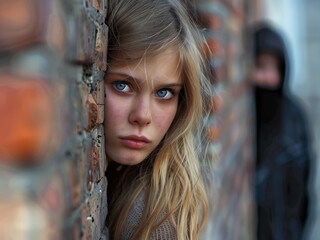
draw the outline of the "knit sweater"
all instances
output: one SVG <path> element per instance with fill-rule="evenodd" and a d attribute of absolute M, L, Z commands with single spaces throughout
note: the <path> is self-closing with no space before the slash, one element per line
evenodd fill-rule
<path fill-rule="evenodd" d="M 130 240 L 132 237 L 142 218 L 145 206 L 145 201 L 144 203 L 145 195 L 145 190 L 143 190 L 138 196 L 129 212 L 123 230 L 121 234 L 121 239 L 124 240 Z M 154 231 L 150 234 L 149 240 L 176 240 L 177 238 L 176 230 L 173 225 L 169 219 L 167 219 Z M 165 214 L 160 214 L 162 215 L 158 217 L 160 222 L 165 216 Z"/>

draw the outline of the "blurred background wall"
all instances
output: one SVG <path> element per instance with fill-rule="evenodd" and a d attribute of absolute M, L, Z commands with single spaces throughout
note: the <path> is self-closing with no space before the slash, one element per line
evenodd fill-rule
<path fill-rule="evenodd" d="M 252 60 L 250 32 L 250 24 L 260 16 L 259 9 L 260 1 L 224 0 L 208 1 L 197 1 L 198 16 L 209 46 L 208 63 L 213 72 L 212 81 L 214 92 L 212 114 L 208 134 L 210 141 L 210 160 L 215 168 L 211 174 L 209 194 L 210 213 L 208 225 L 201 239 L 220 240 L 226 240 L 230 239 L 241 240 L 255 239 L 255 212 L 253 194 L 254 150 L 254 126 L 253 95 L 248 79 L 248 73 Z"/>

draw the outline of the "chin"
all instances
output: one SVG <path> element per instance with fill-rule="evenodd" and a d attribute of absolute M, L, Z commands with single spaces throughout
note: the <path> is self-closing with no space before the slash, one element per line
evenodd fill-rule
<path fill-rule="evenodd" d="M 122 160 L 123 159 L 116 161 L 118 163 L 124 165 L 136 165 L 142 162 L 144 160 L 136 159 L 126 159 Z"/>
<path fill-rule="evenodd" d="M 121 156 L 117 155 L 119 156 L 113 159 L 115 159 L 114 161 L 120 164 L 125 165 L 136 165 L 142 162 L 146 157 L 144 155 L 142 156 L 138 154 L 131 154 L 130 153 L 126 156 Z"/>

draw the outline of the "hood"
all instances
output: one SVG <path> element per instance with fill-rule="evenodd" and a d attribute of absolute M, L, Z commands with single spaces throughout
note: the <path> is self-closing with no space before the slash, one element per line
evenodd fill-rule
<path fill-rule="evenodd" d="M 283 103 L 285 97 L 284 88 L 285 83 L 289 77 L 288 75 L 289 69 L 289 64 L 286 47 L 283 38 L 279 32 L 273 27 L 267 23 L 261 23 L 254 28 L 253 37 L 253 51 L 255 59 L 261 52 L 268 52 L 273 54 L 278 57 L 279 62 L 280 80 L 281 81 L 279 87 L 275 89 L 270 89 L 262 87 L 254 87 L 255 96 L 255 100 L 258 128 L 260 124 L 264 124 L 266 123 L 271 124 L 273 129 L 280 125 L 280 121 Z"/>
<path fill-rule="evenodd" d="M 280 63 L 279 70 L 280 70 L 281 82 L 278 88 L 272 91 L 279 93 L 278 94 L 282 95 L 283 91 L 283 87 L 288 78 L 289 66 L 287 51 L 283 37 L 278 30 L 277 30 L 268 23 L 259 23 L 255 28 L 253 36 L 254 56 L 257 57 L 260 53 L 264 52 L 268 52 L 273 54 L 278 57 Z"/>

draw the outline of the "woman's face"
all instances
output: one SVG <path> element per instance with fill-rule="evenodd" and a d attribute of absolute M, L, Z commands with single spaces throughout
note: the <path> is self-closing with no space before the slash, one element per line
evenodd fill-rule
<path fill-rule="evenodd" d="M 106 145 L 106 153 L 108 161 L 114 161 L 120 164 L 129 165 L 134 165 L 141 162 L 153 151 L 163 138 L 171 124 L 177 111 L 179 94 L 182 87 L 182 81 L 177 70 L 178 62 L 178 56 L 168 50 L 155 57 L 138 62 L 130 63 L 123 65 L 119 65 L 111 64 L 109 69 L 105 77 L 105 90 L 106 94 L 105 103 L 105 121 L 104 125 Z"/>

